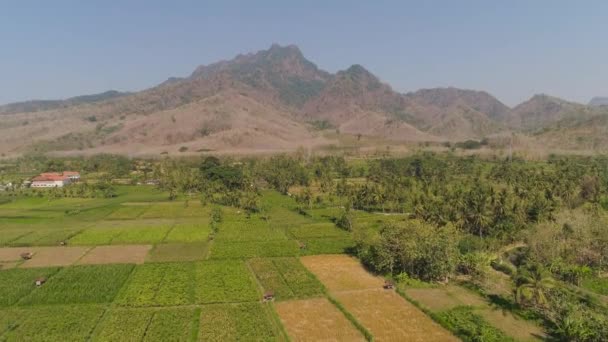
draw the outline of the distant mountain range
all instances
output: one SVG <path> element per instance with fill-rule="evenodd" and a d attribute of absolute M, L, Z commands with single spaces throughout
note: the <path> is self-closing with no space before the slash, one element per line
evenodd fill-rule
<path fill-rule="evenodd" d="M 333 74 L 322 70 L 305 58 L 298 47 L 273 45 L 267 50 L 237 56 L 233 59 L 199 67 L 188 77 L 181 78 L 173 77 L 157 86 L 135 93 L 108 92 L 56 101 L 31 101 L 0 106 L 0 153 L 16 154 L 28 151 L 76 153 L 106 152 L 132 154 L 150 154 L 207 151 L 236 153 L 289 151 L 302 147 L 332 147 L 350 136 L 369 141 L 418 142 L 458 141 L 496 136 L 509 132 L 518 132 L 540 142 L 546 141 L 571 148 L 589 148 L 590 144 L 580 141 L 581 127 L 594 127 L 592 134 L 606 125 L 607 108 L 601 106 L 606 99 L 594 99 L 588 106 L 545 95 L 536 95 L 526 102 L 510 108 L 486 92 L 453 88 L 425 89 L 405 94 L 397 92 L 359 64 Z M 600 138 L 594 146 L 603 143 Z"/>
<path fill-rule="evenodd" d="M 589 103 L 589 106 L 597 107 L 600 106 L 608 106 L 608 97 L 593 97 Z"/>

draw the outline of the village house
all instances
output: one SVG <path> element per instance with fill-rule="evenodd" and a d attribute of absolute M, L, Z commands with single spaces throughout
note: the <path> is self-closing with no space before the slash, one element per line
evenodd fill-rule
<path fill-rule="evenodd" d="M 31 188 L 47 188 L 62 187 L 70 184 L 80 179 L 80 174 L 77 172 L 69 171 L 65 171 L 61 173 L 42 173 L 38 176 L 32 179 Z"/>

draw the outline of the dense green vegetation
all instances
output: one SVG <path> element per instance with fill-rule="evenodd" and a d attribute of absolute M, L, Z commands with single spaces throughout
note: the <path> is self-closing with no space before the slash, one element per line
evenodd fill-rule
<path fill-rule="evenodd" d="M 485 299 L 523 319 L 542 325 L 552 339 L 578 341 L 600 341 L 608 339 L 608 280 L 608 157 L 553 157 L 542 161 L 418 154 L 403 158 L 347 160 L 341 157 L 308 157 L 303 154 L 236 160 L 212 157 L 156 160 L 135 160 L 107 155 L 88 158 L 56 159 L 29 156 L 0 166 L 0 181 L 17 183 L 41 171 L 81 170 L 83 182 L 60 190 L 39 191 L 13 186 L 0 193 L 0 246 L 107 245 L 154 244 L 143 265 L 103 265 L 1 270 L 0 317 L 0 339 L 43 339 L 32 330 L 27 311 L 48 306 L 67 312 L 65 324 L 75 324 L 74 336 L 104 340 L 158 336 L 175 333 L 175 339 L 249 337 L 260 339 L 281 339 L 283 335 L 269 308 L 258 303 L 264 292 L 273 292 L 277 301 L 326 296 L 324 288 L 294 257 L 317 254 L 353 253 L 371 270 L 398 282 L 427 284 L 457 283 L 473 290 Z M 442 312 L 435 318 L 466 341 L 506 340 L 503 332 L 483 322 L 465 307 Z M 79 304 L 84 312 L 82 321 L 69 323 L 75 309 L 64 305 Z M 44 325 L 57 324 L 58 335 L 64 325 L 36 311 Z M 50 278 L 41 288 L 32 285 L 36 277 Z M 161 317 L 176 324 L 176 332 L 171 332 Z M 174 306 L 188 306 L 184 312 L 169 310 Z M 13 268 L 12 262 L 0 262 L 0 268 Z"/>

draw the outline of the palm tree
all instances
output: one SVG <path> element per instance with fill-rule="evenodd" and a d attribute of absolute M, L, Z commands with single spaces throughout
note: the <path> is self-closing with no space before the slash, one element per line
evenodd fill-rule
<path fill-rule="evenodd" d="M 528 304 L 544 307 L 548 303 L 547 296 L 548 290 L 554 287 L 554 280 L 540 264 L 533 264 L 522 268 L 521 268 L 516 280 L 517 286 L 515 293 L 515 300 L 521 305 L 530 305 Z"/>

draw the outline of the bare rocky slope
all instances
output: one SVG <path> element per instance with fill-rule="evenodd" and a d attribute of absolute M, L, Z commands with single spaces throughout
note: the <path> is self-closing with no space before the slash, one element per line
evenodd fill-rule
<path fill-rule="evenodd" d="M 155 87 L 136 93 L 110 92 L 58 101 L 34 101 L 0 106 L 0 153 L 11 155 L 29 151 L 73 153 L 113 152 L 133 155 L 205 151 L 230 152 L 280 152 L 305 147 L 319 147 L 335 144 L 341 135 L 364 136 L 385 141 L 417 142 L 476 139 L 510 130 L 535 131 L 570 118 L 587 119 L 598 115 L 597 109 L 541 95 L 511 109 L 486 92 L 453 88 L 425 89 L 406 94 L 398 93 L 359 64 L 333 74 L 322 70 L 305 58 L 298 47 L 273 45 L 267 50 L 237 56 L 233 59 L 199 67 L 188 77 L 180 78 L 173 77 Z"/>

